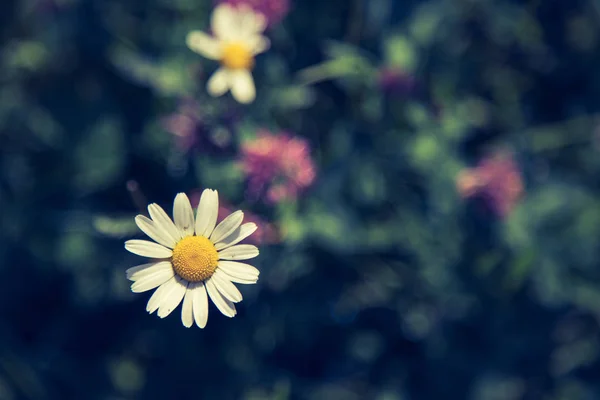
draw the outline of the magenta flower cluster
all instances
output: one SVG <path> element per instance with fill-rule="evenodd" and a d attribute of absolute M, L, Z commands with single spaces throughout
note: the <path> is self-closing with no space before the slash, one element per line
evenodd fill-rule
<path fill-rule="evenodd" d="M 475 168 L 464 169 L 459 175 L 457 181 L 457 187 L 459 192 L 463 198 L 479 197 L 484 199 L 492 211 L 497 215 L 501 217 L 506 217 L 515 207 L 523 194 L 524 188 L 521 172 L 519 167 L 511 154 L 506 152 L 500 152 L 484 158 Z"/>
<path fill-rule="evenodd" d="M 312 184 L 316 176 L 315 167 L 310 155 L 310 148 L 308 142 L 304 139 L 293 136 L 287 133 L 273 134 L 267 131 L 260 131 L 256 138 L 243 144 L 241 151 L 241 162 L 242 168 L 249 180 L 249 192 L 255 198 L 264 196 L 268 203 L 277 203 L 281 201 L 294 199 L 305 189 Z"/>
<path fill-rule="evenodd" d="M 246 5 L 250 7 L 255 11 L 264 15 L 267 20 L 268 26 L 273 26 L 282 20 L 288 13 L 290 9 L 290 0 L 220 0 L 219 3 L 227 3 L 235 6 Z"/>

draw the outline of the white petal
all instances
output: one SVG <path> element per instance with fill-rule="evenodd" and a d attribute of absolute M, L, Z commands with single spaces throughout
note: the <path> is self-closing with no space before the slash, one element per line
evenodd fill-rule
<path fill-rule="evenodd" d="M 177 228 L 171 219 L 161 207 L 154 203 L 148 206 L 148 210 L 151 217 L 155 224 L 167 234 L 171 236 L 175 242 L 179 241 L 183 236 L 181 232 Z"/>
<path fill-rule="evenodd" d="M 126 277 L 128 280 L 135 281 L 134 274 L 135 276 L 138 272 L 146 270 L 152 267 L 158 263 L 156 262 L 152 262 L 150 263 L 143 264 L 133 267 L 132 267 L 126 270 Z"/>
<path fill-rule="evenodd" d="M 161 318 L 165 318 L 167 316 L 180 304 L 183 299 L 187 289 L 188 282 L 181 278 L 177 276 L 175 278 L 175 284 L 171 286 L 169 292 L 164 295 L 164 299 L 159 307 L 157 315 Z"/>
<path fill-rule="evenodd" d="M 244 4 L 240 4 L 237 8 L 237 14 L 236 12 L 237 19 L 237 23 L 241 32 L 247 34 L 255 32 L 255 15 L 252 9 L 248 5 Z"/>
<path fill-rule="evenodd" d="M 199 31 L 193 31 L 188 33 L 186 37 L 186 43 L 189 48 L 193 51 L 209 59 L 217 60 L 221 58 L 221 45 L 219 41 L 207 34 L 203 32 Z"/>
<path fill-rule="evenodd" d="M 213 302 L 222 314 L 231 318 L 235 316 L 236 312 L 235 305 L 230 301 L 221 295 L 213 282 L 209 279 L 205 284 L 208 294 Z"/>
<path fill-rule="evenodd" d="M 225 40 L 233 38 L 237 36 L 240 28 L 236 22 L 236 11 L 229 5 L 225 3 L 220 3 L 214 10 L 211 17 L 211 26 L 212 32 L 219 40 Z"/>
<path fill-rule="evenodd" d="M 215 285 L 221 294 L 227 299 L 234 303 L 240 302 L 243 298 L 241 293 L 233 283 L 227 279 L 221 274 L 217 275 L 213 274 L 213 275 L 210 279 Z"/>
<path fill-rule="evenodd" d="M 270 45 L 270 43 L 269 39 L 261 35 L 254 35 L 248 39 L 248 43 L 251 48 L 254 55 L 256 55 L 265 51 L 269 49 Z"/>
<path fill-rule="evenodd" d="M 259 13 L 255 13 L 254 16 L 255 17 L 254 24 L 254 31 L 257 32 L 262 32 L 266 29 L 267 25 L 267 19 L 264 15 Z"/>
<path fill-rule="evenodd" d="M 232 261 L 219 261 L 217 271 L 222 271 L 226 273 L 230 276 L 238 278 L 245 280 L 257 280 L 260 273 L 260 271 L 256 268 L 251 265 L 243 263 Z"/>
<path fill-rule="evenodd" d="M 144 240 L 139 240 L 136 239 L 125 242 L 125 248 L 129 251 L 133 253 L 144 257 L 155 258 L 167 258 L 172 256 L 172 251 L 169 249 L 159 244 L 152 242 Z"/>
<path fill-rule="evenodd" d="M 240 225 L 243 219 L 243 212 L 238 210 L 228 216 L 215 228 L 210 237 L 210 240 L 214 243 L 216 243 L 227 237 L 235 231 Z"/>
<path fill-rule="evenodd" d="M 250 7 L 246 4 L 241 4 L 238 8 L 238 23 L 240 27 L 240 32 L 245 35 L 258 33 L 264 31 L 267 25 L 267 19 L 263 14 L 256 12 Z"/>
<path fill-rule="evenodd" d="M 219 206 L 218 205 L 218 194 L 216 190 L 205 189 L 202 194 L 197 210 L 195 230 L 197 236 L 209 237 L 213 231 L 215 227 L 217 219 Z"/>
<path fill-rule="evenodd" d="M 220 241 L 220 242 L 214 245 L 217 251 L 231 246 L 238 243 L 249 236 L 256 231 L 257 227 L 256 223 L 247 223 L 242 225 L 238 228 L 232 233 Z"/>
<path fill-rule="evenodd" d="M 147 304 L 146 311 L 152 313 L 157 310 L 162 303 L 165 297 L 165 294 L 169 293 L 172 285 L 176 285 L 177 283 L 174 277 L 169 280 L 160 286 L 158 288 L 153 294 L 149 300 Z"/>
<path fill-rule="evenodd" d="M 189 200 L 185 193 L 179 193 L 176 197 L 174 203 L 173 216 L 174 214 L 175 225 L 183 232 L 185 236 L 189 236 L 194 234 L 194 228 L 195 222 L 193 210 Z"/>
<path fill-rule="evenodd" d="M 219 260 L 244 260 L 253 258 L 259 255 L 259 251 L 257 247 L 253 245 L 243 244 L 229 247 L 219 252 Z"/>
<path fill-rule="evenodd" d="M 138 215 L 135 219 L 137 226 L 149 237 L 158 243 L 170 248 L 172 248 L 175 246 L 176 242 L 172 237 L 160 228 L 150 219 L 142 215 Z"/>
<path fill-rule="evenodd" d="M 208 312 L 208 301 L 207 294 L 205 286 L 203 282 L 199 282 L 190 284 L 193 295 L 193 311 L 194 319 L 198 327 L 203 328 L 207 325 Z"/>
<path fill-rule="evenodd" d="M 216 97 L 223 95 L 231 86 L 231 76 L 230 71 L 224 68 L 219 68 L 209 79 L 207 83 L 207 90 L 211 96 Z"/>
<path fill-rule="evenodd" d="M 235 99 L 239 102 L 245 104 L 251 103 L 256 98 L 256 92 L 254 82 L 251 73 L 247 70 L 243 69 L 239 69 L 230 71 L 230 77 L 229 77 L 232 94 Z"/>
<path fill-rule="evenodd" d="M 127 280 L 136 281 L 146 276 L 163 269 L 167 270 L 170 269 L 172 270 L 172 266 L 170 261 L 160 261 L 141 265 L 131 268 L 126 271 Z"/>
<path fill-rule="evenodd" d="M 224 277 L 232 282 L 238 283 L 241 284 L 256 284 L 258 280 L 258 276 L 250 279 L 245 279 L 237 277 L 234 277 L 226 273 L 219 269 L 215 272 L 215 274 L 219 273 L 223 275 Z"/>
<path fill-rule="evenodd" d="M 184 297 L 181 316 L 182 323 L 186 328 L 190 328 L 194 323 L 193 310 L 193 290 L 191 290 L 191 285 L 194 283 L 189 283 Z"/>
<path fill-rule="evenodd" d="M 138 279 L 132 284 L 131 288 L 132 292 L 139 293 L 147 291 L 155 288 L 165 283 L 175 275 L 172 267 L 167 268 L 169 269 L 161 268 L 156 269 L 151 273 L 146 275 Z"/>

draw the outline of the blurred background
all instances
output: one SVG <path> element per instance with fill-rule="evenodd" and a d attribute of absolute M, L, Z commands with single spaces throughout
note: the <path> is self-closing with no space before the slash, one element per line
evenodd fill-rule
<path fill-rule="evenodd" d="M 184 38 L 191 29 L 209 31 L 213 0 L 5 0 L 0 17 L 0 400 L 127 399 L 364 399 L 573 400 L 600 399 L 600 179 L 600 40 L 600 2 L 593 0 L 552 1 L 432 0 L 241 0 L 267 16 L 271 49 L 258 56 L 253 72 L 258 96 L 252 105 L 239 105 L 229 94 L 215 99 L 206 93 L 206 80 L 219 65 L 187 49 Z M 183 328 L 178 310 L 163 320 L 144 311 L 150 293 L 132 294 L 124 270 L 144 262 L 123 249 L 124 240 L 143 237 L 132 220 L 154 201 L 170 211 L 175 194 L 186 191 L 196 205 L 202 188 L 218 189 L 223 213 L 240 208 L 260 227 L 253 239 L 262 251 L 254 263 L 261 271 L 259 284 L 240 286 L 244 298 L 234 319 L 225 318 L 211 305 L 207 328 Z"/>

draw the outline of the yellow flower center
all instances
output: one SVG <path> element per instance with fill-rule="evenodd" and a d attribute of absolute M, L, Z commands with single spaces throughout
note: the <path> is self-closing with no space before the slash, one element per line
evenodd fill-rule
<path fill-rule="evenodd" d="M 217 268 L 218 262 L 218 253 L 213 244 L 210 240 L 202 236 L 188 236 L 177 243 L 173 250 L 172 263 L 174 271 L 182 278 L 190 282 L 198 282 L 203 281 L 211 277 Z"/>
<path fill-rule="evenodd" d="M 237 42 L 229 42 L 223 48 L 221 63 L 227 68 L 232 69 L 251 69 L 254 64 L 254 58 L 252 53 L 245 43 Z"/>

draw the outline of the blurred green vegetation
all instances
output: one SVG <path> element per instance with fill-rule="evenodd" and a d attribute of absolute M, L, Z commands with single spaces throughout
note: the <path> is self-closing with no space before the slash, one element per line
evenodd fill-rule
<path fill-rule="evenodd" d="M 268 29 L 272 49 L 256 59 L 257 100 L 250 106 L 237 105 L 229 96 L 210 98 L 204 84 L 217 65 L 186 49 L 184 36 L 192 29 L 208 30 L 213 1 L 13 0 L 3 3 L 0 93 L 0 310 L 0 399 L 363 399 L 575 400 L 599 398 L 600 276 L 600 199 L 599 62 L 600 9 L 595 1 L 547 2 L 340 0 L 294 2 L 285 21 Z M 236 318 L 228 320 L 213 309 L 205 330 L 182 328 L 178 312 L 163 321 L 144 312 L 147 294 L 131 294 L 124 270 L 141 262 L 122 248 L 125 239 L 142 237 L 132 219 L 153 201 L 169 210 L 176 192 L 194 193 L 205 186 L 219 190 L 222 200 L 277 226 L 282 235 L 278 243 L 263 243 L 256 266 L 262 271 L 259 284 L 241 288 L 244 298 Z M 319 177 L 296 201 L 273 205 L 247 196 L 247 181 L 239 165 L 239 147 L 262 129 L 299 135 L 310 142 Z M 482 199 L 464 199 L 457 188 L 457 176 L 493 153 L 510 149 L 522 175 L 525 189 L 517 206 L 505 218 L 494 214 Z M 178 114 L 185 99 L 193 99 L 197 115 L 188 141 L 165 129 L 164 119 Z"/>

